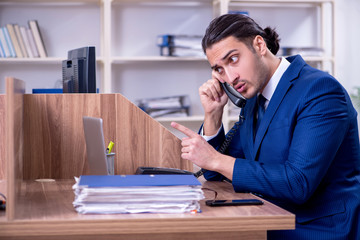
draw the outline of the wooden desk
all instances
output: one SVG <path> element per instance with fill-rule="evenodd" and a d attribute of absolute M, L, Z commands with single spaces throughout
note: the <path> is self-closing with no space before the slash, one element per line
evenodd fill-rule
<path fill-rule="evenodd" d="M 142 239 L 146 240 L 159 239 L 266 239 L 266 230 L 294 229 L 296 216 L 268 202 L 261 206 L 215 207 L 209 207 L 205 205 L 205 200 L 201 200 L 202 213 L 192 214 L 125 214 L 103 215 L 82 215 L 77 213 L 72 206 L 74 195 L 72 188 L 74 181 L 70 180 L 57 180 L 53 182 L 39 182 L 31 180 L 22 182 L 21 187 L 23 191 L 16 204 L 22 211 L 14 221 L 4 221 L 4 218 L 0 217 L 0 239 L 99 239 L 104 237 L 108 239 Z M 232 186 L 225 182 L 208 182 L 202 179 L 203 187 L 218 191 L 218 199 L 250 198 L 257 198 L 250 194 L 234 193 Z M 213 199 L 214 192 L 203 190 L 207 199 Z"/>

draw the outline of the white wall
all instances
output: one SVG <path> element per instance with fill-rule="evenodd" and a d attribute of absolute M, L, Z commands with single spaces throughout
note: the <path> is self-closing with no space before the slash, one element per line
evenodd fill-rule
<path fill-rule="evenodd" d="M 349 93 L 353 93 L 355 87 L 360 87 L 360 72 L 359 74 L 360 66 L 359 60 L 360 48 L 360 26 L 359 28 L 360 20 L 360 0 L 337 0 L 336 5 L 336 19 L 335 23 L 336 31 L 335 43 L 336 65 L 336 77 L 343 85 Z M 358 115 L 358 124 L 360 127 L 360 107 L 357 107 Z"/>
<path fill-rule="evenodd" d="M 336 31 L 336 35 L 335 39 L 336 43 L 336 75 L 338 79 L 344 86 L 350 92 L 354 86 L 360 86 L 360 78 L 359 74 L 360 66 L 358 57 L 360 53 L 360 43 L 359 45 L 360 37 L 360 0 L 338 0 L 336 3 L 336 19 L 335 23 Z"/>

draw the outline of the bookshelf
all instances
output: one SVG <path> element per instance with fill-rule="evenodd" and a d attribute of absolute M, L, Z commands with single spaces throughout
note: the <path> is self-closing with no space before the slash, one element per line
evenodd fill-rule
<path fill-rule="evenodd" d="M 61 61 L 66 59 L 67 50 L 89 45 L 96 47 L 97 63 L 97 85 L 102 93 L 120 93 L 132 101 L 142 98 L 148 98 L 188 94 L 191 102 L 191 116 L 179 119 L 167 118 L 159 118 L 158 121 L 169 128 L 170 122 L 176 120 L 196 131 L 202 122 L 203 111 L 198 95 L 198 89 L 201 84 L 211 77 L 210 69 L 205 57 L 161 57 L 156 42 L 156 37 L 161 34 L 185 34 L 202 35 L 213 17 L 230 11 L 246 11 L 263 27 L 269 26 L 276 27 L 282 40 L 280 46 L 293 47 L 316 47 L 324 49 L 322 56 L 304 56 L 305 60 L 311 64 L 335 75 L 334 8 L 335 0 L 218 0 L 161 0 L 58 0 L 54 1 L 46 0 L 0 0 L 0 27 L 12 22 L 27 26 L 27 20 L 35 19 L 38 21 L 48 55 L 48 58 L 0 58 L 0 78 L 5 80 L 5 76 L 13 76 L 26 80 L 26 93 L 31 93 L 31 88 L 48 88 L 61 87 Z M 230 114 L 231 103 L 224 112 L 224 126 L 228 130 L 239 117 Z M 0 92 L 4 93 L 4 84 L 1 80 Z"/>

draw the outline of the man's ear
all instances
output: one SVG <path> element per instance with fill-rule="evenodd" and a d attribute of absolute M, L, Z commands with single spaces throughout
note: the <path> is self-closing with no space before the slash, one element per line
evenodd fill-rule
<path fill-rule="evenodd" d="M 260 53 L 260 55 L 264 56 L 266 52 L 267 48 L 267 46 L 265 40 L 259 35 L 255 36 L 255 37 L 253 41 L 253 46 L 256 51 L 256 52 Z"/>

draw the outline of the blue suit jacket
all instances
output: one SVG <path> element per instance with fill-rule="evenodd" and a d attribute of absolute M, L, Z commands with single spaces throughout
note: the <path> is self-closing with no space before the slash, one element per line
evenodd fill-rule
<path fill-rule="evenodd" d="M 253 111 L 256 99 L 249 99 L 241 114 L 244 118 L 236 135 L 229 146 L 227 154 L 237 158 L 234 167 L 232 184 L 236 192 L 251 192 L 259 194 L 266 199 L 296 214 L 296 230 L 280 231 L 270 231 L 268 235 L 269 239 L 360 239 L 360 184 L 359 180 L 360 166 L 360 160 L 359 139 L 357 121 L 357 114 L 351 103 L 349 96 L 340 84 L 328 74 L 313 68 L 306 64 L 300 56 L 295 56 L 287 59 L 292 63 L 282 77 L 270 101 L 258 130 L 255 140 L 253 142 Z M 217 149 L 225 139 L 223 130 L 218 136 L 208 142 Z M 207 171 L 204 175 L 207 180 L 222 180 L 223 176 L 215 172 Z"/>

